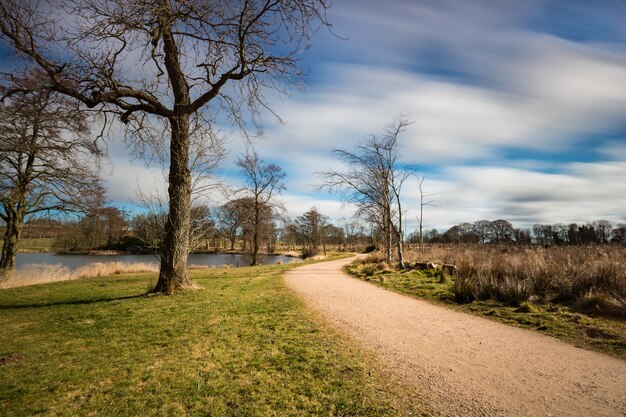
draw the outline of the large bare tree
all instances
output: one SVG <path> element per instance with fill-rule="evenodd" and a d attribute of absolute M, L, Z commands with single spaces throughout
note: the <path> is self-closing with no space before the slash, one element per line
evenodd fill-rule
<path fill-rule="evenodd" d="M 191 174 L 189 164 L 190 126 L 201 119 L 212 120 L 225 109 L 234 121 L 242 122 L 245 103 L 253 111 L 265 106 L 262 94 L 263 87 L 282 89 L 288 82 L 298 81 L 301 73 L 296 56 L 309 43 L 312 25 L 325 24 L 326 0 L 175 0 L 42 0 L 38 2 L 21 0 L 3 0 L 0 4 L 0 30 L 12 48 L 25 58 L 27 66 L 36 65 L 47 73 L 50 87 L 93 108 L 116 113 L 134 134 L 130 136 L 136 145 L 143 145 L 141 131 L 151 122 L 161 121 L 169 128 L 169 208 L 159 278 L 155 291 L 169 294 L 190 285 L 186 271 L 190 217 Z M 62 17 L 53 19 L 51 11 Z"/>
<path fill-rule="evenodd" d="M 93 158 L 100 155 L 101 150 L 91 134 L 87 117 L 76 105 L 57 93 L 40 87 L 37 77 L 33 76 L 18 83 L 19 89 L 0 105 L 0 217 L 6 225 L 0 262 L 0 271 L 14 270 L 18 243 L 25 219 L 29 216 L 47 212 L 72 211 L 86 211 L 103 203 L 103 192 Z"/>
<path fill-rule="evenodd" d="M 371 135 L 358 145 L 356 151 L 350 151 L 339 149 L 333 151 L 334 155 L 344 164 L 345 169 L 328 171 L 319 173 L 323 181 L 322 187 L 342 194 L 345 200 L 355 204 L 360 215 L 369 221 L 378 225 L 384 233 L 386 250 L 386 261 L 391 263 L 392 247 L 395 238 L 399 265 L 404 268 L 403 242 L 404 238 L 404 215 L 401 196 L 403 186 L 408 178 L 416 173 L 415 167 L 400 163 L 398 137 L 410 123 L 406 117 L 400 116 L 386 128 L 383 135 Z"/>
<path fill-rule="evenodd" d="M 262 228 L 267 222 L 268 215 L 275 212 L 281 206 L 274 201 L 275 197 L 285 189 L 284 179 L 286 175 L 278 165 L 271 163 L 267 163 L 254 151 L 250 151 L 238 159 L 237 165 L 241 170 L 244 181 L 244 186 L 241 191 L 244 195 L 250 199 L 252 215 L 250 219 L 252 230 L 252 257 L 251 266 L 257 265 L 258 260 Z"/>

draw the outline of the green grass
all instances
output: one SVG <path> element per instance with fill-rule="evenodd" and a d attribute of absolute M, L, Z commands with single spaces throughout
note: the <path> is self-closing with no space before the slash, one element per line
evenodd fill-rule
<path fill-rule="evenodd" d="M 281 265 L 192 272 L 193 281 L 202 288 L 172 297 L 144 295 L 155 275 L 151 273 L 88 279 L 1 290 L 0 295 L 0 379 L 0 415 L 23 416 L 294 416 L 372 416 L 397 414 L 393 387 L 374 369 L 373 362 L 319 322 L 283 284 L 281 274 L 292 266 Z"/>
<path fill-rule="evenodd" d="M 18 243 L 18 251 L 37 252 L 44 252 L 51 251 L 53 247 L 54 238 L 28 238 L 24 239 L 20 239 Z M 0 248 L 4 245 L 0 240 Z"/>
<path fill-rule="evenodd" d="M 420 271 L 416 270 L 406 271 L 377 270 L 373 264 L 356 264 L 347 266 L 347 271 L 354 276 L 369 282 L 400 293 L 420 298 L 504 323 L 535 330 L 564 340 L 578 346 L 596 350 L 626 360 L 626 321 L 582 314 L 565 305 L 547 302 L 524 302 L 519 306 L 513 307 L 494 300 L 477 301 L 467 304 L 457 304 L 452 290 L 453 282 L 450 277 L 442 284 L 434 271 Z"/>

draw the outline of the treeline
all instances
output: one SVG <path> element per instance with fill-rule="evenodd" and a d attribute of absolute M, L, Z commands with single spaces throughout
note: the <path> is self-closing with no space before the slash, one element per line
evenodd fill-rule
<path fill-rule="evenodd" d="M 530 228 L 516 228 L 509 222 L 502 219 L 492 221 L 486 220 L 479 220 L 473 223 L 463 223 L 453 226 L 443 233 L 439 233 L 436 228 L 425 233 L 424 240 L 430 243 L 503 243 L 534 244 L 546 246 L 559 245 L 578 245 L 614 243 L 619 244 L 626 244 L 626 222 L 614 224 L 606 220 L 599 220 L 584 224 L 573 223 L 569 224 L 535 224 Z M 419 243 L 419 235 L 416 231 L 409 236 L 409 243 Z"/>
<path fill-rule="evenodd" d="M 255 214 L 255 205 L 252 199 L 245 197 L 234 199 L 216 207 L 196 206 L 192 208 L 192 223 L 189 239 L 190 248 L 195 252 L 212 251 L 235 251 L 252 252 L 256 223 L 258 222 L 258 243 L 265 253 L 272 254 L 277 251 L 279 243 L 284 250 L 302 250 L 304 256 L 312 256 L 330 247 L 348 250 L 360 250 L 372 243 L 371 235 L 359 220 L 344 221 L 341 225 L 334 225 L 327 216 L 321 213 L 314 207 L 302 215 L 292 219 L 268 205 L 261 205 L 258 218 Z M 72 221 L 54 221 L 59 225 L 54 245 L 57 251 L 67 253 L 80 253 L 105 250 L 126 251 L 130 249 L 146 252 L 159 252 L 162 247 L 167 211 L 149 211 L 132 215 L 114 207 L 105 207 Z"/>

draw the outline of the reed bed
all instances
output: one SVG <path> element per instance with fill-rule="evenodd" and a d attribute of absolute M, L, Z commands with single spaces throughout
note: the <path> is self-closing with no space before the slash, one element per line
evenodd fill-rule
<path fill-rule="evenodd" d="M 474 246 L 440 247 L 429 248 L 423 252 L 412 252 L 408 255 L 412 260 L 429 261 L 439 263 L 455 264 L 456 268 L 453 291 L 458 303 L 466 303 L 476 300 L 494 299 L 514 306 L 528 300 L 560 302 L 566 304 L 576 304 L 582 307 L 611 308 L 626 311 L 626 253 L 624 249 L 616 246 L 536 247 L 508 247 L 484 245 Z"/>
<path fill-rule="evenodd" d="M 0 288 L 8 288 L 39 284 L 62 281 L 73 280 L 83 278 L 116 275 L 129 273 L 152 272 L 158 272 L 158 265 L 150 263 L 133 263 L 111 262 L 101 263 L 94 263 L 72 270 L 67 267 L 57 264 L 53 265 L 47 264 L 32 264 L 11 273 L 0 282 Z"/>

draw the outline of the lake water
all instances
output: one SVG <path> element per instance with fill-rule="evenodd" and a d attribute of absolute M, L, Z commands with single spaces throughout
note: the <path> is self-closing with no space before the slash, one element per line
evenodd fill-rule
<path fill-rule="evenodd" d="M 33 264 L 60 265 L 66 267 L 72 270 L 94 263 L 102 262 L 145 263 L 151 263 L 158 266 L 160 261 L 158 255 L 78 255 L 67 255 L 47 253 L 18 253 L 16 261 L 16 271 Z M 188 260 L 188 265 L 218 266 L 227 264 L 237 266 L 245 266 L 250 264 L 250 257 L 246 255 L 224 254 L 190 254 Z M 288 263 L 298 261 L 298 258 L 279 256 L 265 256 L 260 259 L 259 263 L 263 264 Z"/>

